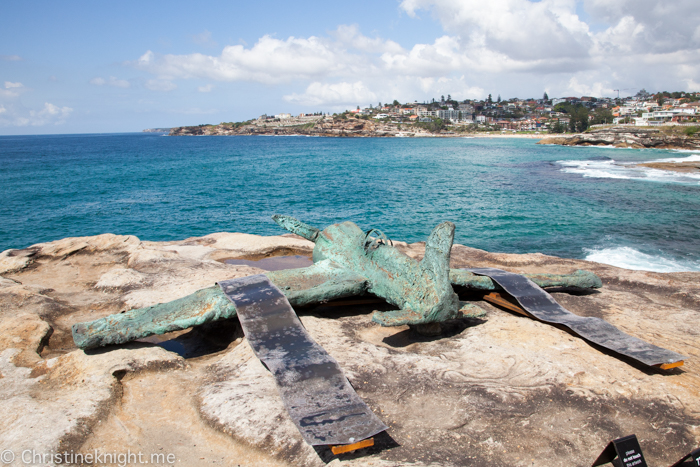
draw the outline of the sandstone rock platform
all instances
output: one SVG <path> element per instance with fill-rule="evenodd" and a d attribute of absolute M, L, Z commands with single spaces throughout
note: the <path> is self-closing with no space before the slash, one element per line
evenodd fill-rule
<path fill-rule="evenodd" d="M 632 148 L 639 149 L 648 148 L 694 150 L 700 149 L 700 137 L 686 135 L 671 127 L 661 129 L 657 128 L 638 127 L 625 125 L 590 129 L 584 133 L 567 135 L 547 135 L 536 144 L 551 144 L 569 146 L 611 146 L 621 148 Z"/>
<path fill-rule="evenodd" d="M 466 297 L 488 312 L 485 317 L 454 321 L 443 337 L 425 338 L 405 327 L 381 328 L 369 320 L 374 309 L 387 309 L 385 304 L 338 305 L 331 303 L 296 310 L 309 333 L 339 362 L 355 390 L 390 428 L 374 447 L 335 457 L 306 445 L 283 409 L 272 377 L 248 347 L 236 319 L 125 345 L 85 352 L 74 347 L 70 332 L 71 324 L 186 296 L 217 281 L 263 272 L 254 267 L 224 263 L 227 258 L 255 259 L 283 255 L 309 255 L 314 244 L 293 235 L 269 237 L 230 233 L 220 233 L 173 242 L 146 242 L 132 236 L 105 235 L 65 239 L 0 254 L 0 447 L 19 455 L 22 451 L 131 452 L 174 454 L 177 465 L 334 465 L 557 466 L 590 465 L 609 440 L 633 433 L 638 436 L 649 466 L 669 465 L 700 444 L 700 273 L 656 273 L 626 270 L 600 264 L 536 254 L 498 254 L 457 245 L 452 249 L 452 267 L 496 267 L 515 272 L 569 273 L 577 269 L 593 270 L 604 282 L 599 291 L 550 290 L 559 303 L 578 315 L 602 317 L 625 332 L 687 356 L 685 366 L 666 371 L 643 368 L 606 353 L 557 328 L 496 308 L 473 296 Z M 415 258 L 423 257 L 424 243 L 395 245 Z"/>

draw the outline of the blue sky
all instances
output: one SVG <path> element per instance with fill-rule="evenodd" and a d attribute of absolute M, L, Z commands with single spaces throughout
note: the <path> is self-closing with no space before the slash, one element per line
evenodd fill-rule
<path fill-rule="evenodd" d="M 449 94 L 458 99 L 485 97 L 489 93 L 506 97 L 540 97 L 545 90 L 550 96 L 597 95 L 633 94 L 639 89 L 700 91 L 700 3 L 695 0 L 662 1 L 650 0 L 489 0 L 394 0 L 339 2 L 130 2 L 66 2 L 32 1 L 7 3 L 0 18 L 0 134 L 90 133 L 139 131 L 145 128 L 247 120 L 263 113 L 333 111 L 389 101 L 418 101 Z"/>

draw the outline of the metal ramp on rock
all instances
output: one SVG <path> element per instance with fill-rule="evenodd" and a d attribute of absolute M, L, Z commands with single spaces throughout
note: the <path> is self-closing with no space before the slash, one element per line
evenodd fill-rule
<path fill-rule="evenodd" d="M 337 362 L 317 343 L 309 335 L 281 290 L 269 281 L 267 276 L 260 274 L 218 283 L 228 298 L 236 307 L 238 316 L 244 332 L 254 352 L 274 376 L 283 402 L 290 416 L 306 442 L 313 446 L 329 445 L 335 447 L 334 452 L 344 452 L 352 450 L 338 445 L 354 445 L 388 429 L 360 398 L 349 383 Z M 351 448 L 356 449 L 372 444 L 365 442 Z"/>

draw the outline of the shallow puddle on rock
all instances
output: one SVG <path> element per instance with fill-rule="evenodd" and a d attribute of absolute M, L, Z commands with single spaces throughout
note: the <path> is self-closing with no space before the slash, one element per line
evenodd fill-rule
<path fill-rule="evenodd" d="M 291 256 L 279 256 L 263 258 L 258 260 L 240 259 L 227 259 L 223 261 L 225 264 L 240 265 L 244 265 L 254 267 L 268 271 L 273 271 L 300 268 L 311 266 L 313 263 L 309 257 L 301 255 L 293 255 Z"/>

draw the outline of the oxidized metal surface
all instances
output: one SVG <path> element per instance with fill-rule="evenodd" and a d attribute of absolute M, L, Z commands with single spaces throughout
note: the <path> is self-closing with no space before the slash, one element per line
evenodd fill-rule
<path fill-rule="evenodd" d="M 544 273 L 534 274 L 523 274 L 523 276 L 529 279 L 540 287 L 566 287 L 589 288 L 598 288 L 602 287 L 602 282 L 600 278 L 590 271 L 578 270 L 571 274 L 550 274 Z M 472 289 L 495 291 L 499 291 L 503 289 L 488 276 L 480 276 L 475 274 L 464 269 L 451 269 L 449 277 L 452 284 L 466 287 Z"/>
<path fill-rule="evenodd" d="M 336 361 L 310 337 L 282 292 L 264 275 L 255 275 L 242 278 L 219 282 L 223 291 L 236 307 L 241 324 L 249 343 L 258 357 L 275 377 L 280 394 L 291 418 L 308 444 L 315 445 L 351 444 L 388 429 L 359 397 L 349 383 Z"/>
<path fill-rule="evenodd" d="M 282 227 L 314 241 L 313 259 L 314 263 L 330 259 L 337 267 L 345 269 L 348 273 L 366 279 L 367 292 L 374 294 L 397 306 L 399 310 L 374 313 L 372 320 L 384 326 L 392 326 L 440 322 L 459 317 L 459 300 L 452 287 L 449 276 L 449 262 L 455 227 L 452 222 L 443 222 L 433 230 L 426 243 L 425 255 L 422 261 L 416 261 L 385 242 L 371 237 L 372 231 L 364 232 L 353 222 L 344 222 L 328 226 L 321 232 L 288 216 L 277 215 L 272 218 Z"/>
<path fill-rule="evenodd" d="M 209 322 L 230 318 L 236 316 L 236 309 L 221 292 L 220 287 L 214 286 L 196 292 L 183 298 L 166 303 L 115 314 L 90 322 L 74 324 L 72 328 L 72 335 L 76 346 L 82 349 L 89 349 L 112 344 L 121 344 L 152 335 L 181 330 Z"/>
<path fill-rule="evenodd" d="M 459 300 L 452 287 L 454 285 L 483 290 L 501 290 L 500 286 L 486 276 L 479 276 L 467 271 L 448 268 L 454 233 L 454 224 L 446 221 L 435 228 L 428 239 L 423 260 L 419 261 L 409 257 L 390 245 L 383 235 L 372 238 L 373 230 L 365 233 L 351 221 L 332 225 L 322 231 L 288 216 L 277 215 L 272 218 L 281 226 L 316 243 L 313 254 L 314 265 L 305 268 L 267 272 L 266 276 L 279 287 L 293 306 L 302 306 L 346 297 L 372 293 L 397 306 L 399 310 L 376 312 L 371 319 L 384 326 L 437 323 L 462 316 Z M 149 335 L 184 329 L 211 321 L 233 317 L 237 312 L 218 287 L 201 290 L 179 300 L 114 315 L 91 322 L 73 325 L 73 336 L 77 346 L 85 349 L 111 344 L 118 344 Z M 600 279 L 590 272 L 577 271 L 569 275 L 543 274 L 525 275 L 542 287 L 577 287 L 596 288 L 602 285 Z"/>
<path fill-rule="evenodd" d="M 627 335 L 609 323 L 599 318 L 574 315 L 560 305 L 547 293 L 530 280 L 525 277 L 494 268 L 475 268 L 466 270 L 476 274 L 488 276 L 499 284 L 502 288 L 516 299 L 524 309 L 536 318 L 547 323 L 563 325 L 586 340 L 650 366 L 677 362 L 686 358 L 681 355 L 648 343 L 640 339 Z"/>
<path fill-rule="evenodd" d="M 365 278 L 356 274 L 349 270 L 341 267 L 329 260 L 323 260 L 305 268 L 283 270 L 264 273 L 282 291 L 293 306 L 303 306 L 346 297 L 363 295 L 369 289 Z"/>

